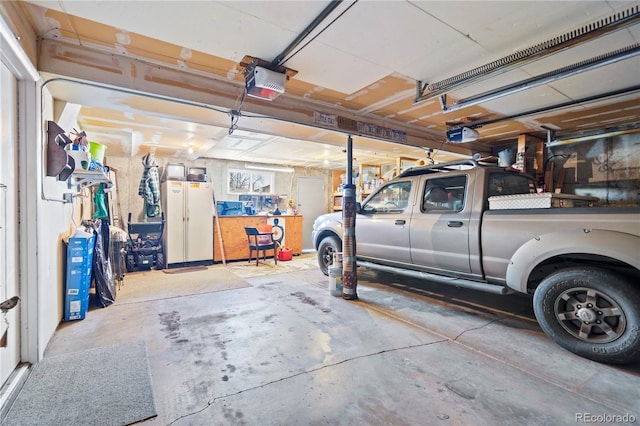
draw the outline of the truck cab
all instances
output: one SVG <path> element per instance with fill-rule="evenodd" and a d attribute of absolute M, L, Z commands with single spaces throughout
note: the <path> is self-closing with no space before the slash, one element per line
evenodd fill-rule
<path fill-rule="evenodd" d="M 422 271 L 482 279 L 483 275 L 480 254 L 480 233 L 479 224 L 483 210 L 487 208 L 486 198 L 490 195 L 502 195 L 535 192 L 535 185 L 531 176 L 495 167 L 480 168 L 475 161 L 460 161 L 442 167 L 428 166 L 409 169 L 391 181 L 383 185 L 363 201 L 356 216 L 357 256 L 359 260 Z M 313 232 L 314 244 L 319 253 L 319 264 L 322 271 L 327 275 L 333 251 L 341 251 L 337 244 L 341 239 L 341 212 L 322 216 L 317 219 Z"/>

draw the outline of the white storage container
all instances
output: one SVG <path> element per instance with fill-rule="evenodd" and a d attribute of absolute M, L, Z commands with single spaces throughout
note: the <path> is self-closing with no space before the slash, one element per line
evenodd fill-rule
<path fill-rule="evenodd" d="M 553 208 L 556 207 L 590 207 L 594 205 L 600 200 L 596 197 L 580 196 L 571 194 L 551 193 L 538 193 L 534 194 L 521 194 L 497 196 L 488 197 L 490 210 L 513 209 Z"/>
<path fill-rule="evenodd" d="M 73 150 L 67 150 L 68 155 L 74 158 L 75 164 L 75 170 L 88 170 L 91 160 L 91 153 L 87 151 Z"/>

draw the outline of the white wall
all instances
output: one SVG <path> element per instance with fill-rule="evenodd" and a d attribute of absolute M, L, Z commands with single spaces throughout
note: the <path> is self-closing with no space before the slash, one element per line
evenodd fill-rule
<path fill-rule="evenodd" d="M 132 213 L 132 222 L 138 222 L 144 220 L 143 213 L 143 199 L 138 194 L 138 187 L 144 169 L 141 160 L 143 154 L 133 158 L 129 157 L 109 156 L 108 149 L 105 158 L 105 163 L 117 170 L 117 197 L 119 197 L 121 214 L 126 224 L 129 211 Z M 193 161 L 178 161 L 174 158 L 156 156 L 156 160 L 160 167 L 160 173 L 168 163 L 184 163 L 186 167 L 206 167 L 209 180 L 213 182 L 215 200 L 237 200 L 237 194 L 230 195 L 227 191 L 227 170 L 232 169 L 244 169 L 245 162 L 211 159 L 201 159 Z M 279 195 L 286 195 L 290 198 L 294 198 L 297 191 L 296 184 L 298 176 L 310 176 L 324 178 L 328 188 L 331 174 L 328 170 L 309 168 L 301 168 L 297 167 L 294 173 L 274 172 L 274 185 L 275 193 Z M 287 198 L 280 200 L 279 209 L 286 210 Z M 317 196 L 326 196 L 324 193 Z"/>
<path fill-rule="evenodd" d="M 55 332 L 64 315 L 64 299 L 66 251 L 63 242 L 76 226 L 71 219 L 74 213 L 74 203 L 62 203 L 63 193 L 70 192 L 65 181 L 61 182 L 55 177 L 46 176 L 46 166 L 47 120 L 55 121 L 52 97 L 44 87 L 42 99 L 42 123 L 41 140 L 34 144 L 33 149 L 36 154 L 32 172 L 40 175 L 37 199 L 37 247 L 38 287 L 37 291 L 38 305 L 38 357 L 42 357 L 47 344 Z"/>
<path fill-rule="evenodd" d="M 17 122 L 17 79 L 4 64 L 0 62 L 0 101 L 1 105 L 0 122 L 0 302 L 15 296 L 20 296 L 19 276 L 18 272 L 19 258 L 18 231 L 19 225 L 18 210 L 18 204 L 19 183 L 17 169 L 18 147 L 16 143 L 18 139 Z M 3 319 L 0 323 L 0 335 L 6 334 L 6 340 L 5 345 L 0 352 L 0 385 L 8 378 L 20 361 L 20 304 L 16 308 L 2 314 Z"/>
<path fill-rule="evenodd" d="M 46 119 L 53 119 L 53 101 L 48 93 L 41 94 L 41 84 L 38 73 L 7 26 L 4 20 L 0 19 L 1 47 L 0 51 L 3 63 L 8 66 L 18 79 L 17 102 L 18 109 L 17 124 L 18 128 L 17 139 L 10 142 L 17 145 L 18 161 L 17 170 L 19 193 L 19 235 L 16 242 L 19 246 L 19 272 L 21 303 L 21 361 L 34 363 L 40 360 L 63 315 L 63 292 L 64 282 L 62 237 L 67 234 L 71 224 L 72 205 L 62 203 L 62 194 L 66 189 L 66 182 L 58 182 L 54 177 L 45 177 Z"/>

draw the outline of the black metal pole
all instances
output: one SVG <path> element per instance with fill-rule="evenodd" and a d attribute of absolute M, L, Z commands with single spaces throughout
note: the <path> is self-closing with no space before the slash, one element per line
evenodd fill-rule
<path fill-rule="evenodd" d="M 343 275 L 342 279 L 343 283 L 343 299 L 354 300 L 358 298 L 357 293 L 357 277 L 355 227 L 357 205 L 355 185 L 353 183 L 352 137 L 349 134 L 347 142 L 347 183 L 344 188 L 343 201 L 343 245 L 342 249 L 343 253 Z"/>
<path fill-rule="evenodd" d="M 341 4 L 342 0 L 332 0 L 325 8 L 303 31 L 303 32 L 298 35 L 295 40 L 291 42 L 288 47 L 276 57 L 271 63 L 270 68 L 273 69 L 282 64 L 288 54 L 306 38 L 329 14 Z"/>

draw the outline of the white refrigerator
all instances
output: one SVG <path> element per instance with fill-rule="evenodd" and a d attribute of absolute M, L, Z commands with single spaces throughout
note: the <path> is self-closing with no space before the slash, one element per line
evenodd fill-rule
<path fill-rule="evenodd" d="M 200 182 L 168 180 L 162 184 L 162 203 L 166 221 L 163 236 L 163 242 L 167 267 L 196 262 L 202 264 L 213 263 L 213 190 L 211 182 Z"/>

